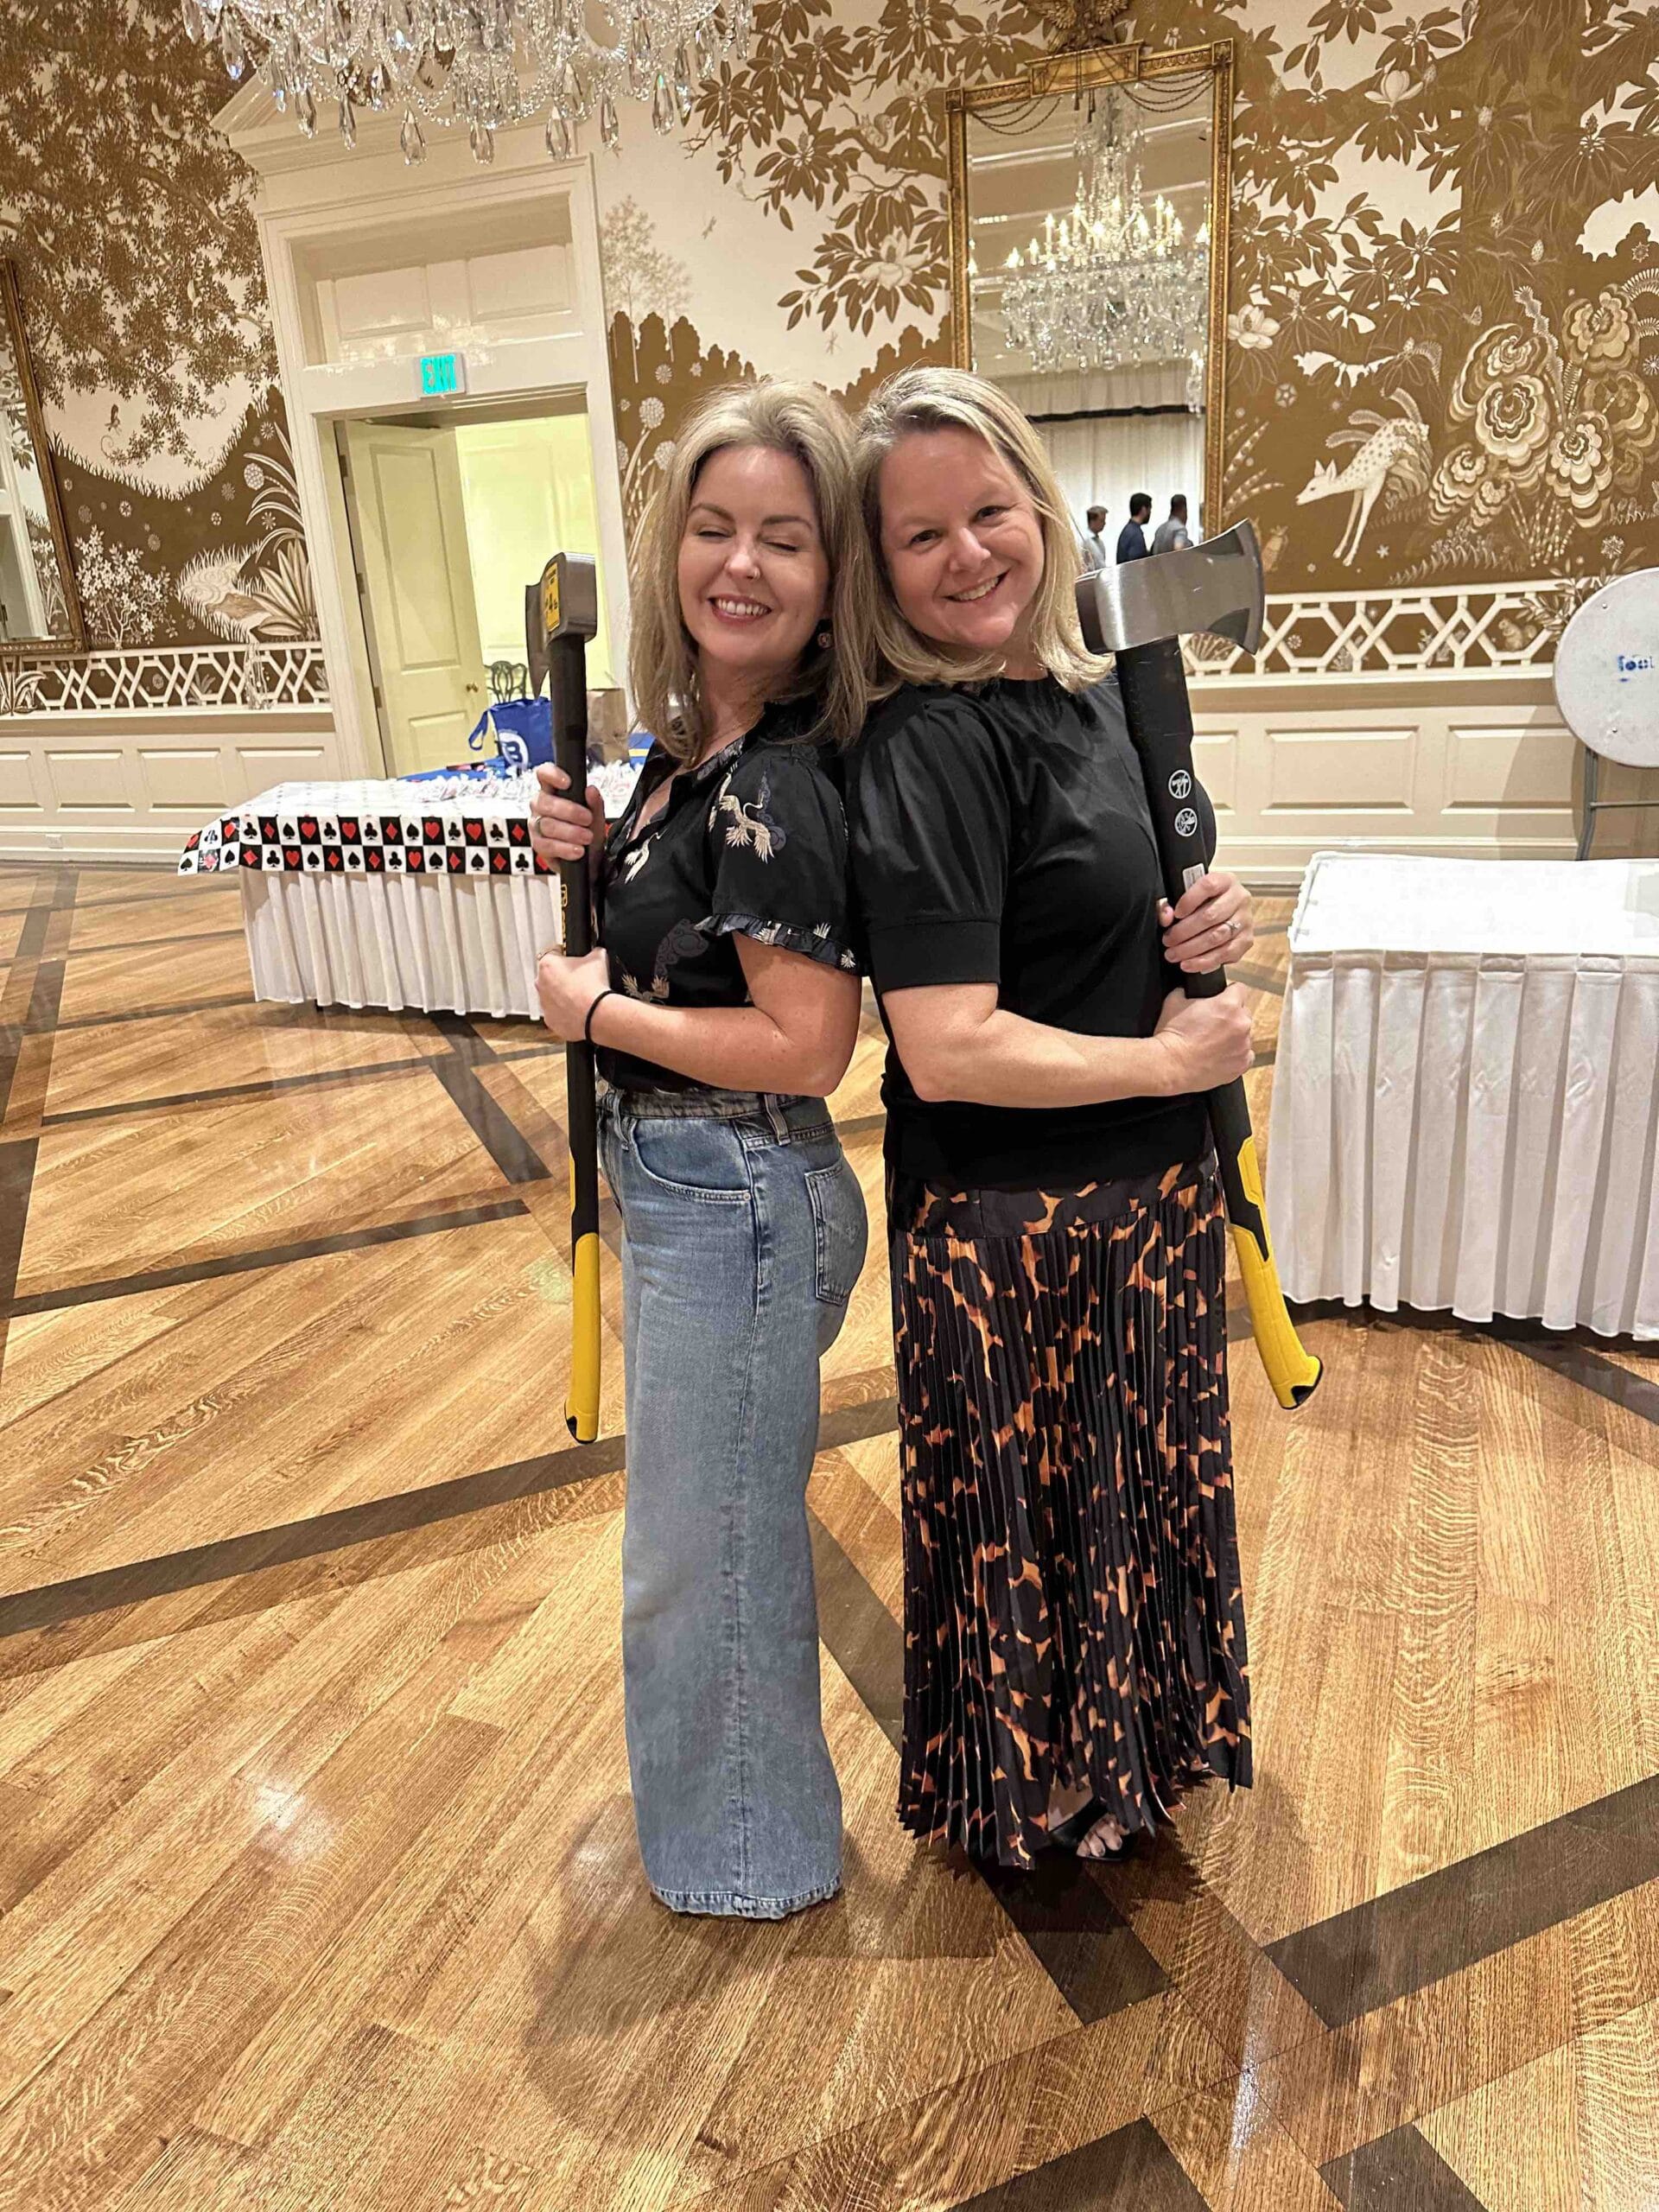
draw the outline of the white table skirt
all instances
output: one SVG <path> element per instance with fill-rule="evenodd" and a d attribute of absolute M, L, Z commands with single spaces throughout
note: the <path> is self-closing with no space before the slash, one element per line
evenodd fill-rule
<path fill-rule="evenodd" d="M 1268 1145 L 1269 1217 L 1281 1281 L 1290 1298 L 1451 1311 L 1476 1322 L 1500 1314 L 1659 1339 L 1659 864 L 1454 862 L 1370 855 L 1318 855 L 1309 872 L 1291 934 L 1291 968 L 1278 1049 Z"/>
<path fill-rule="evenodd" d="M 355 877 L 247 870 L 241 874 L 243 912 L 255 994 L 257 998 L 327 1005 L 526 1016 L 537 1014 L 534 975 L 539 955 L 561 943 L 559 884 L 552 875 L 382 875 Z"/>

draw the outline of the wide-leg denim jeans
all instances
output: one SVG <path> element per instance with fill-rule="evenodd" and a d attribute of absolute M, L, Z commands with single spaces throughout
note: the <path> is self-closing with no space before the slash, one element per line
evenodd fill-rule
<path fill-rule="evenodd" d="M 866 1250 L 863 1197 L 821 1101 L 707 1091 L 606 1095 L 601 1111 L 601 1160 L 623 1221 L 627 1484 L 623 1556 L 623 1643 L 626 1732 L 638 1834 L 648 1881 L 660 1901 L 678 1911 L 776 1918 L 834 1894 L 841 1880 L 841 1796 L 822 1729 L 816 1599 L 804 1496 L 817 1440 L 819 1358 L 837 1337 Z"/>

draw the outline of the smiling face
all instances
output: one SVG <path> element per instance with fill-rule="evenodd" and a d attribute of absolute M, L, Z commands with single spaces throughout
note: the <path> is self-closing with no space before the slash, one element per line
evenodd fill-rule
<path fill-rule="evenodd" d="M 1039 516 L 1023 480 L 986 440 L 965 428 L 952 425 L 904 435 L 882 461 L 880 477 L 882 552 L 899 609 L 915 632 L 931 642 L 969 653 L 1000 655 L 1011 676 L 1040 674 L 1027 643 L 1030 608 L 1044 577 L 1045 550 Z"/>
<path fill-rule="evenodd" d="M 701 677 L 711 702 L 762 700 L 792 676 L 828 607 L 830 575 L 810 480 L 799 460 L 770 447 L 725 447 L 710 456 L 697 475 L 678 551 L 677 575 L 681 616 L 696 647 Z"/>

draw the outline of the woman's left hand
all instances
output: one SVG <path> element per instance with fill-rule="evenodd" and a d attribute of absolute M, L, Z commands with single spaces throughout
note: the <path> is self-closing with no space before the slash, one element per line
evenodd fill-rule
<path fill-rule="evenodd" d="M 537 965 L 537 988 L 543 1020 L 550 1031 L 567 1043 L 583 1039 L 585 1025 L 594 1001 L 610 986 L 607 956 L 601 946 L 580 957 L 570 957 L 556 951 L 543 952 Z"/>
<path fill-rule="evenodd" d="M 1173 910 L 1166 900 L 1160 903 L 1166 957 L 1186 973 L 1205 973 L 1234 963 L 1248 950 L 1254 941 L 1250 895 L 1236 878 L 1229 873 L 1211 871 L 1192 886 Z"/>

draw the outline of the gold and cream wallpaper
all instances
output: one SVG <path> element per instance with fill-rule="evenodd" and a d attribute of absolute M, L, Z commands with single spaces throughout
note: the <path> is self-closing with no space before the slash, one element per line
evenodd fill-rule
<path fill-rule="evenodd" d="M 315 637 L 308 557 L 300 523 L 246 172 L 210 124 L 231 90 L 219 63 L 189 44 L 169 0 L 98 0 L 70 9 L 46 0 L 0 3 L 0 250 L 17 265 L 29 347 L 42 399 L 90 641 L 105 646 Z"/>
<path fill-rule="evenodd" d="M 1225 492 L 1228 511 L 1256 519 L 1278 590 L 1328 592 L 1599 577 L 1659 560 L 1659 16 L 1622 0 L 1333 0 L 1189 4 L 1147 0 L 1120 28 L 1158 47 L 1233 39 L 1237 59 Z M 101 644 L 309 637 L 315 628 L 245 173 L 206 124 L 230 92 L 217 59 L 188 45 L 169 0 L 104 0 L 68 10 L 44 0 L 0 0 L 0 249 L 16 258 L 90 627 Z M 949 353 L 943 88 L 1005 75 L 1048 44 L 1039 16 L 1006 0 L 759 0 L 751 60 L 705 87 L 687 136 L 656 138 L 643 111 L 626 115 L 620 154 L 595 153 L 618 440 L 626 511 L 637 514 L 685 407 L 710 384 L 758 370 L 812 376 L 855 401 L 893 366 Z"/>
<path fill-rule="evenodd" d="M 1659 18 L 1649 9 L 1583 0 L 1481 0 L 1422 10 L 1417 0 L 1324 0 L 1317 7 L 1151 0 L 1120 28 L 1154 47 L 1234 40 L 1237 64 L 1224 491 L 1228 510 L 1257 521 L 1279 589 L 1328 590 L 1596 577 L 1659 560 Z M 634 251 L 683 268 L 685 283 L 671 299 L 612 297 L 620 435 L 637 481 L 693 391 L 703 347 L 734 344 L 755 366 L 808 373 L 855 394 L 875 365 L 948 355 L 943 86 L 1003 78 L 1045 45 L 1042 22 L 1027 9 L 899 0 L 856 14 L 828 0 L 760 0 L 753 60 L 702 99 L 694 165 L 720 188 L 690 192 L 681 149 L 652 154 L 642 182 L 629 140 L 621 162 L 600 162 L 601 191 L 627 197 Z M 642 340 L 683 360 L 652 408 L 631 367 Z"/>

